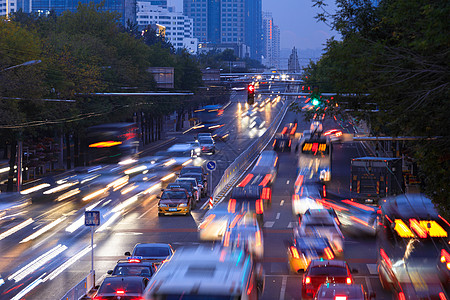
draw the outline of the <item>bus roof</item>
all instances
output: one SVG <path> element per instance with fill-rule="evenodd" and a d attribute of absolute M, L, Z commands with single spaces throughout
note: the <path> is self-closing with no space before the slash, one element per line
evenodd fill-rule
<path fill-rule="evenodd" d="M 243 251 L 232 251 L 217 247 L 213 249 L 203 246 L 193 248 L 185 248 L 177 249 L 172 258 L 164 264 L 152 278 L 148 285 L 149 287 L 145 294 L 147 296 L 157 294 L 165 295 L 182 294 L 187 295 L 195 293 L 197 295 L 239 295 L 245 287 L 246 281 L 251 270 L 252 264 L 249 256 L 245 255 Z"/>
<path fill-rule="evenodd" d="M 429 198 L 422 194 L 403 194 L 394 197 L 385 199 L 382 203 L 381 207 L 384 214 L 388 215 L 390 217 L 394 217 L 400 219 L 404 219 L 415 218 L 431 220 L 439 218 L 438 213 L 435 206 Z"/>

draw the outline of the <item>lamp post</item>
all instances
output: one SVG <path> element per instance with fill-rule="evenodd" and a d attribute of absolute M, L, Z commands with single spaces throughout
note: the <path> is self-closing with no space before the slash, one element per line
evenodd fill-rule
<path fill-rule="evenodd" d="M 22 166 L 23 146 L 22 137 L 20 136 L 17 142 L 17 182 L 16 180 L 17 188 L 17 192 L 20 192 L 21 187 L 22 183 Z M 8 67 L 4 69 L 0 70 L 0 73 L 6 71 L 16 68 L 24 66 L 27 66 L 41 63 L 43 61 L 39 60 L 30 60 L 20 64 Z"/>

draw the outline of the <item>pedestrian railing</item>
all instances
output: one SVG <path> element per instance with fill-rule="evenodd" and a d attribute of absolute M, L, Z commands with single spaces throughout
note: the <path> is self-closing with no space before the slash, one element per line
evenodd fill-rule
<path fill-rule="evenodd" d="M 62 300 L 78 300 L 83 298 L 84 297 L 94 288 L 95 284 L 95 271 L 91 271 L 88 275 L 75 286 L 66 293 L 61 299 Z"/>

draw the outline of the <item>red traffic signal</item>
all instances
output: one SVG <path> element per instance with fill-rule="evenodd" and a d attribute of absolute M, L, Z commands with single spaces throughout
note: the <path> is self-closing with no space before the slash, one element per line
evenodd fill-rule
<path fill-rule="evenodd" d="M 248 86 L 248 92 L 252 93 L 256 90 L 255 89 L 254 85 L 250 84 Z"/>

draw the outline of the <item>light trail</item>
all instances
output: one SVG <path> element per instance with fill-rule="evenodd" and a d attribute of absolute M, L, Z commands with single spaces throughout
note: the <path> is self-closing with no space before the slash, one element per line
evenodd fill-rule
<path fill-rule="evenodd" d="M 1 234 L 0 235 L 0 240 L 1 240 L 11 235 L 29 225 L 33 223 L 33 219 L 31 218 L 9 229 Z"/>
<path fill-rule="evenodd" d="M 32 240 L 43 234 L 59 224 L 60 223 L 66 219 L 67 218 L 63 216 L 45 226 L 32 234 L 26 238 L 21 241 L 20 242 L 20 243 L 24 243 Z"/>
<path fill-rule="evenodd" d="M 13 280 L 17 282 L 23 279 L 41 267 L 55 257 L 66 250 L 68 247 L 59 243 L 58 245 L 51 249 L 23 267 L 13 274 L 8 277 L 8 280 Z"/>

